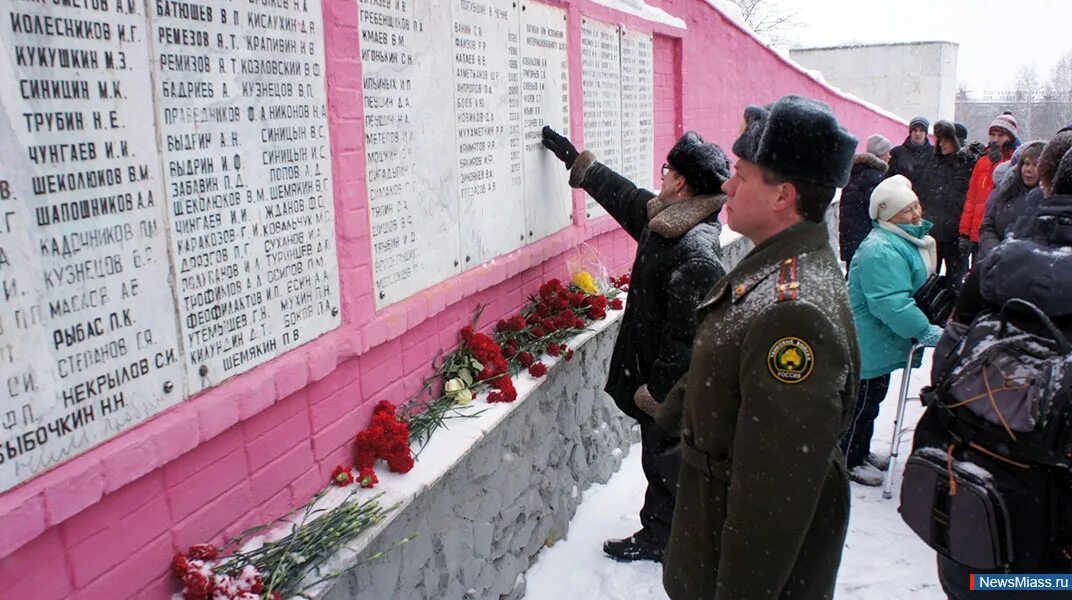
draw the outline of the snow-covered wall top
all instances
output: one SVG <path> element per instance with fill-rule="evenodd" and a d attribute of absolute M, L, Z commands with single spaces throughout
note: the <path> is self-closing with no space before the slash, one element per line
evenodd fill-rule
<path fill-rule="evenodd" d="M 308 139 L 299 177 L 330 205 L 321 211 L 311 265 L 324 264 L 337 285 L 327 287 L 317 325 L 295 340 L 291 327 L 280 327 L 279 344 L 240 373 L 213 380 L 216 366 L 179 372 L 170 389 L 185 385 L 186 399 L 139 414 L 142 419 L 107 441 L 13 486 L 0 496 L 0 584 L 12 598 L 163 598 L 177 589 L 166 568 L 176 549 L 223 537 L 277 517 L 308 500 L 327 480 L 334 466 L 351 461 L 353 435 L 367 424 L 374 403 L 382 399 L 401 401 L 417 392 L 437 351 L 457 346 L 457 332 L 482 304 L 484 325 L 517 310 L 545 279 L 567 275 L 567 265 L 580 250 L 597 252 L 611 275 L 628 270 L 636 245 L 613 221 L 590 211 L 582 193 L 566 195 L 563 218 L 522 244 L 389 302 L 378 294 L 375 230 L 383 215 L 373 213 L 370 195 L 383 173 L 368 170 L 375 131 L 385 130 L 385 93 L 373 98 L 362 52 L 370 42 L 360 23 L 380 20 L 359 12 L 376 1 L 322 0 L 318 18 L 272 18 L 270 12 L 310 5 L 286 0 L 253 3 L 222 12 L 214 0 L 149 5 L 124 0 L 79 21 L 86 35 L 95 35 L 93 53 L 71 54 L 69 43 L 33 17 L 4 19 L 0 34 L 11 58 L 0 71 L 53 67 L 73 74 L 46 92 L 80 96 L 77 72 L 120 82 L 121 97 L 92 84 L 94 102 L 102 92 L 127 108 L 117 114 L 85 112 L 81 122 L 102 139 L 93 149 L 103 154 L 112 122 L 128 127 L 124 135 L 141 135 L 155 126 L 176 129 L 158 137 L 168 153 L 194 152 L 202 144 L 271 163 L 287 156 L 261 153 L 262 144 Z M 595 135 L 585 128 L 583 31 L 618 26 L 640 65 L 649 60 L 650 105 L 629 108 L 640 122 L 650 109 L 651 129 L 632 133 L 651 149 L 622 156 L 637 179 L 655 184 L 662 156 L 687 128 L 728 149 L 739 130 L 743 106 L 792 93 L 813 96 L 832 105 L 840 120 L 862 140 L 875 131 L 898 139 L 905 125 L 827 86 L 782 57 L 702 0 L 527 3 L 545 19 L 556 9 L 565 22 L 567 113 L 560 116 L 579 147 Z M 251 103 L 236 80 L 225 79 L 234 109 L 207 107 L 206 95 L 223 89 L 182 83 L 199 70 L 233 69 L 273 73 L 253 95 L 293 92 L 308 100 L 275 110 L 290 123 L 266 133 L 249 126 Z M 77 117 L 43 112 L 39 121 L 5 113 L 0 125 L 13 131 L 78 123 Z M 146 190 L 160 182 L 151 171 L 164 160 L 153 154 L 156 142 L 150 134 L 145 145 L 130 148 L 147 167 L 131 175 Z M 183 137 L 182 118 L 191 130 L 237 117 L 234 137 Z M 166 277 L 142 293 L 161 295 L 160 310 L 143 317 L 180 328 L 170 311 Z M 214 34 L 238 18 L 242 24 L 270 31 L 258 39 Z M 22 174 L 0 172 L 0 217 L 13 200 L 7 182 Z M 155 101 L 132 102 L 149 88 L 135 84 L 154 72 Z M 254 171 L 266 180 L 295 174 L 274 164 Z M 125 330 L 122 312 L 100 332 L 105 340 Z M 217 62 L 232 44 L 243 49 L 242 60 Z M 267 55 L 304 50 L 309 58 L 291 61 Z M 8 231 L 0 218 L 0 245 L 28 230 Z M 167 273 L 164 245 L 149 267 Z M 207 164 L 179 162 L 172 178 Z M 262 189 L 266 199 L 289 189 L 277 182 Z M 323 85 L 326 112 L 320 115 L 314 81 Z M 102 48 L 122 37 L 124 55 Z M 134 236 L 158 241 L 148 223 Z M 22 102 L 20 86 L 3 98 Z M 393 118 L 407 117 L 407 108 L 399 104 Z M 213 61 L 196 58 L 211 47 Z M 10 2 L 3 9 L 31 13 Z M 652 162 L 637 169 L 637 156 Z M 65 151 L 91 152 L 85 145 Z M 8 276 L 0 260 L 0 281 Z M 455 154 L 437 160 L 458 161 Z"/>
<path fill-rule="evenodd" d="M 821 72 L 828 83 L 880 105 L 905 119 L 923 116 L 933 122 L 939 119 L 953 120 L 955 109 L 957 61 L 958 45 L 948 42 L 920 42 L 915 43 L 866 45 L 822 48 L 802 48 L 789 51 L 792 59 L 807 67 Z"/>

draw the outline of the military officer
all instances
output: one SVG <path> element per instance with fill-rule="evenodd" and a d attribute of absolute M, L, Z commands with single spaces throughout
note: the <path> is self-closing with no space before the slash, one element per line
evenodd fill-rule
<path fill-rule="evenodd" d="M 680 431 L 682 460 L 678 495 L 664 567 L 663 583 L 671 599 L 831 599 L 848 521 L 849 487 L 838 439 L 851 418 L 858 376 L 859 354 L 846 289 L 823 217 L 837 187 L 846 185 L 857 140 L 840 126 L 828 105 L 807 98 L 787 96 L 766 107 L 748 106 L 742 132 L 732 148 L 738 159 L 733 177 L 724 184 L 728 226 L 750 239 L 756 247 L 708 293 L 697 309 L 698 326 L 688 373 L 673 387 L 663 407 L 652 409 L 661 427 Z"/>

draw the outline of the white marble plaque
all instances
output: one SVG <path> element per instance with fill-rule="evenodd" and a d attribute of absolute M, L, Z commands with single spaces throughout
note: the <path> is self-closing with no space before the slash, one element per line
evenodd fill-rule
<path fill-rule="evenodd" d="M 651 34 L 633 31 L 627 28 L 621 28 L 621 72 L 622 174 L 634 182 L 637 186 L 657 192 L 654 180 L 654 164 L 653 59 Z"/>
<path fill-rule="evenodd" d="M 528 241 L 534 241 L 558 231 L 569 225 L 572 219 L 572 196 L 568 183 L 568 173 L 558 159 L 542 145 L 542 128 L 546 123 L 566 137 L 570 136 L 569 102 L 569 81 L 567 39 L 567 15 L 565 10 L 537 3 L 527 3 L 522 14 L 521 48 L 522 64 L 523 149 L 525 180 L 525 201 Z"/>
<path fill-rule="evenodd" d="M 159 70 L 156 82 L 157 111 L 168 205 L 173 230 L 171 250 L 189 385 L 192 393 L 245 371 L 338 326 L 340 320 L 330 153 L 327 117 L 321 3 L 316 1 L 286 0 L 235 3 L 223 0 L 196 3 L 161 1 L 153 3 L 154 58 Z"/>
<path fill-rule="evenodd" d="M 53 465 L 82 452 L 183 399 L 186 394 L 169 273 L 164 192 L 154 132 L 148 32 L 143 2 L 88 0 L 75 3 L 0 2 L 0 210 L 0 491 L 6 490 Z"/>
<path fill-rule="evenodd" d="M 389 305 L 458 273 L 463 269 L 460 238 L 456 126 L 454 115 L 454 56 L 450 4 L 443 2 L 390 2 L 359 0 L 360 49 L 363 71 L 364 131 L 372 248 L 374 293 L 377 308 Z"/>
<path fill-rule="evenodd" d="M 601 163 L 620 173 L 623 169 L 621 150 L 621 76 L 619 27 L 584 18 L 581 31 L 583 120 L 585 149 L 592 151 Z M 605 215 L 605 211 L 590 196 L 586 196 L 586 218 L 593 219 Z"/>
<path fill-rule="evenodd" d="M 460 234 L 463 268 L 467 269 L 486 262 L 523 244 L 526 238 L 526 224 L 523 185 L 521 78 L 521 47 L 519 36 L 520 4 L 491 0 L 456 0 L 452 3 L 454 119 L 456 126 Z"/>

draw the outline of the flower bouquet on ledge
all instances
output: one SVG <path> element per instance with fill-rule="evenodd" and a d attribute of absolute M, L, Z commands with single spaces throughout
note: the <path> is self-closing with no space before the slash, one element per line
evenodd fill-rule
<path fill-rule="evenodd" d="M 292 597 L 337 575 L 316 575 L 318 567 L 366 529 L 384 520 L 399 505 L 383 508 L 379 502 L 381 493 L 362 501 L 356 496 L 379 483 L 374 466 L 382 460 L 392 472 L 405 473 L 414 467 L 413 443 L 423 447 L 448 418 L 477 416 L 481 412 L 461 413 L 483 391 L 488 391 L 487 402 L 512 402 L 518 398 L 512 378 L 524 369 L 535 379 L 546 375 L 547 367 L 541 359 L 544 355 L 569 361 L 575 352 L 565 342 L 585 331 L 593 321 L 605 319 L 609 310 L 622 310 L 622 301 L 617 296 L 629 288 L 628 274 L 602 284 L 587 271 L 576 271 L 567 285 L 555 278 L 544 283 L 519 313 L 497 322 L 491 335 L 475 331 L 482 307 L 478 307 L 472 323 L 460 330 L 461 347 L 434 360 L 436 371 L 416 396 L 398 408 L 388 400 L 377 403 L 370 425 L 356 435 L 354 467 L 338 465 L 331 474 L 329 487 L 318 493 L 308 504 L 269 524 L 249 529 L 220 548 L 200 543 L 173 557 L 172 572 L 184 585 L 181 595 L 184 600 L 280 600 Z M 333 508 L 327 508 L 337 496 L 320 502 L 331 488 L 356 485 L 352 491 Z M 412 535 L 397 543 L 402 545 L 412 539 Z"/>
<path fill-rule="evenodd" d="M 327 491 L 321 491 L 304 507 L 270 524 L 247 530 L 221 548 L 208 544 L 193 545 L 186 554 L 178 553 L 172 561 L 172 573 L 183 582 L 182 599 L 187 600 L 279 600 L 289 598 L 314 585 L 335 576 L 329 575 L 304 585 L 304 581 L 312 571 L 365 529 L 383 520 L 394 507 L 381 508 L 378 495 L 361 502 L 355 498 L 356 488 L 335 508 L 314 508 Z M 272 527 L 290 522 L 291 526 L 288 534 L 270 541 L 252 539 L 253 535 L 266 534 Z"/>
<path fill-rule="evenodd" d="M 575 352 L 565 342 L 587 330 L 590 323 L 606 318 L 608 310 L 622 310 L 623 304 L 618 296 L 628 285 L 629 275 L 604 281 L 583 270 L 574 272 L 568 285 L 556 278 L 545 282 L 519 313 L 498 321 L 490 335 L 476 330 L 483 307 L 478 306 L 472 322 L 459 331 L 461 342 L 459 348 L 436 359 L 436 375 L 428 379 L 420 393 L 397 409 L 397 418 L 407 423 L 410 441 L 419 445 L 418 455 L 434 432 L 445 425 L 449 418 L 477 416 L 480 412 L 463 414 L 460 410 L 470 405 L 481 391 L 487 391 L 486 402 L 491 403 L 512 402 L 518 399 L 513 377 L 524 369 L 535 379 L 547 374 L 547 366 L 540 360 L 544 354 L 569 361 Z M 441 390 L 439 396 L 432 390 Z"/>

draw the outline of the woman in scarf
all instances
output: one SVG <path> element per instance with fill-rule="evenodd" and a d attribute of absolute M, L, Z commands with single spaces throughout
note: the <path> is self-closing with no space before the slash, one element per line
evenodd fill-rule
<path fill-rule="evenodd" d="M 892 371 L 903 368 L 908 352 L 915 341 L 933 347 L 941 335 L 941 328 L 932 324 L 916 304 L 913 295 L 935 270 L 937 261 L 936 241 L 928 235 L 932 224 L 922 218 L 922 207 L 907 177 L 896 175 L 880 183 L 871 194 L 869 212 L 874 227 L 858 248 L 849 268 L 849 295 L 861 353 L 861 370 L 854 419 L 842 442 L 850 479 L 864 485 L 879 486 L 889 460 L 870 454 L 870 443 L 880 404 L 886 395 Z"/>

